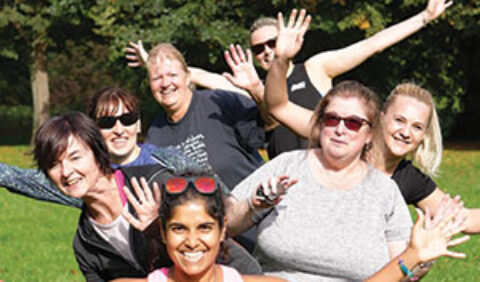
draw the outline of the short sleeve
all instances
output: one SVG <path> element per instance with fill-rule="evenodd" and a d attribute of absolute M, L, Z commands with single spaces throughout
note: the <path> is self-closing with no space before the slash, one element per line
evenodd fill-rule
<path fill-rule="evenodd" d="M 427 175 L 423 173 L 420 169 L 416 168 L 410 161 L 403 160 L 399 165 L 392 176 L 392 178 L 397 184 L 407 204 L 416 204 L 430 195 L 434 191 L 437 186 L 435 182 Z"/>
<path fill-rule="evenodd" d="M 254 101 L 236 93 L 220 90 L 215 90 L 215 94 L 222 98 L 221 105 L 223 112 L 227 117 L 229 123 L 233 125 L 238 140 L 242 147 L 250 151 L 262 147 L 265 141 L 265 136 L 264 125 L 256 104 Z"/>
<path fill-rule="evenodd" d="M 166 268 L 161 268 L 163 269 L 158 269 L 150 273 L 147 278 L 147 282 L 164 282 L 168 281 L 168 269 Z"/>
<path fill-rule="evenodd" d="M 387 188 L 392 191 L 391 196 L 391 202 L 387 211 L 385 215 L 386 224 L 385 235 L 387 242 L 391 242 L 398 241 L 407 240 L 410 238 L 412 223 L 410 215 L 406 204 L 396 184 L 391 180 L 391 187 Z"/>

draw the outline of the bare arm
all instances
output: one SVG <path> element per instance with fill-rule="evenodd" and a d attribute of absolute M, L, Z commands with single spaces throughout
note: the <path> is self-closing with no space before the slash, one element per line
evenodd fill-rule
<path fill-rule="evenodd" d="M 191 83 L 209 89 L 221 89 L 236 92 L 248 97 L 252 96 L 247 92 L 248 90 L 234 83 L 239 79 L 233 81 L 224 75 L 219 74 L 195 67 L 188 67 L 190 74 Z M 125 49 L 126 55 L 125 57 L 128 61 L 127 66 L 134 68 L 144 66 L 148 59 L 148 53 L 145 49 L 141 40 L 140 39 L 137 43 L 130 41 Z M 262 93 L 263 91 L 263 83 L 262 85 Z M 256 72 L 254 69 L 255 74 L 256 76 Z"/>
<path fill-rule="evenodd" d="M 446 256 L 456 258 L 464 258 L 466 254 L 449 251 L 448 247 L 457 245 L 467 241 L 469 239 L 468 236 L 453 240 L 449 239 L 454 235 L 460 232 L 465 227 L 461 225 L 464 220 L 460 214 L 460 209 L 453 209 L 446 213 L 434 224 L 435 219 L 432 219 L 427 208 L 426 216 L 417 208 L 417 220 L 412 230 L 412 234 L 410 243 L 407 249 L 393 259 L 379 271 L 364 281 L 372 282 L 381 281 L 401 281 L 406 277 L 400 268 L 399 261 L 401 258 L 406 268 L 411 269 L 418 264 L 430 261 L 442 256 Z"/>
<path fill-rule="evenodd" d="M 432 211 L 432 215 L 436 215 L 439 206 L 443 198 L 445 197 L 445 193 L 437 187 L 431 194 L 424 199 L 417 203 L 417 206 L 424 211 L 428 208 Z M 464 208 L 464 212 L 466 213 L 467 217 L 466 229 L 462 232 L 470 234 L 476 234 L 480 233 L 480 208 L 471 209 L 467 208 Z"/>
<path fill-rule="evenodd" d="M 452 3 L 444 0 L 429 0 L 426 9 L 408 19 L 383 30 L 368 38 L 341 49 L 320 53 L 312 57 L 305 62 L 305 66 L 312 81 L 324 80 L 327 76 L 330 80 L 342 74 L 354 68 L 373 55 L 380 52 L 406 38 L 421 29 L 427 23 L 439 17 Z"/>
<path fill-rule="evenodd" d="M 190 78 L 192 83 L 207 89 L 221 89 L 239 93 L 250 98 L 250 96 L 247 91 L 242 89 L 235 86 L 224 76 L 220 74 L 214 73 L 200 68 L 194 67 L 187 67 L 191 74 Z"/>
<path fill-rule="evenodd" d="M 279 203 L 292 185 L 296 184 L 298 180 L 282 174 L 281 176 L 269 178 L 266 182 L 260 183 L 253 193 L 249 198 L 241 199 L 237 199 L 232 196 L 227 198 L 227 225 L 228 231 L 231 236 L 235 236 L 243 232 L 262 219 L 265 213 L 274 206 Z"/>
<path fill-rule="evenodd" d="M 270 114 L 278 121 L 302 137 L 308 138 L 309 134 L 309 123 L 312 115 L 312 111 L 301 107 L 289 101 L 287 91 L 286 80 L 287 73 L 291 58 L 300 50 L 303 42 L 303 36 L 308 28 L 310 17 L 305 15 L 305 10 L 302 10 L 296 21 L 296 10 L 293 10 L 290 16 L 289 23 L 284 27 L 282 14 L 280 12 L 278 16 L 278 28 L 279 32 L 276 44 L 276 56 L 267 75 L 266 81 L 264 101 Z"/>

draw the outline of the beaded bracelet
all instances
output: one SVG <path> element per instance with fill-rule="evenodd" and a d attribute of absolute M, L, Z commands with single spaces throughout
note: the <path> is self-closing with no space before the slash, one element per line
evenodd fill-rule
<path fill-rule="evenodd" d="M 417 281 L 420 279 L 417 277 L 415 277 L 413 273 L 408 268 L 404 263 L 402 259 L 399 259 L 398 263 L 401 270 L 403 274 L 409 278 L 409 281 Z"/>

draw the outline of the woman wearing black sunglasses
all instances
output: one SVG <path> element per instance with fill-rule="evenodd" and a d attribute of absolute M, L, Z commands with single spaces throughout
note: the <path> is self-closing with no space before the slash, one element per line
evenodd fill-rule
<path fill-rule="evenodd" d="M 95 94 L 90 101 L 89 115 L 97 124 L 107 146 L 112 167 L 114 168 L 162 163 L 170 167 L 179 168 L 197 165 L 187 158 L 178 150 L 171 148 L 159 148 L 153 145 L 137 143 L 137 138 L 140 128 L 139 108 L 135 96 L 123 88 L 117 87 L 106 87 Z M 21 169 L 0 163 L 0 186 L 6 187 L 9 191 L 36 199 L 80 208 L 82 203 L 79 199 L 66 196 L 59 192 L 51 182 L 41 173 L 36 170 Z M 152 157 L 154 151 L 157 157 Z"/>
<path fill-rule="evenodd" d="M 380 52 L 419 31 L 430 22 L 436 19 L 451 5 L 453 1 L 437 0 L 429 0 L 424 10 L 405 20 L 389 27 L 368 38 L 338 49 L 323 51 L 307 59 L 304 63 L 294 64 L 290 61 L 288 65 L 287 73 L 288 97 L 294 103 L 312 110 L 321 98 L 332 86 L 333 79 L 353 69 L 372 56 Z M 243 77 L 259 78 L 253 67 L 252 54 L 263 70 L 267 71 L 271 68 L 275 53 L 277 36 L 279 31 L 277 27 L 278 23 L 276 19 L 263 17 L 256 20 L 250 28 L 250 43 L 252 52 L 246 50 L 246 56 L 240 46 L 234 47 L 230 45 L 230 54 L 226 53 L 227 62 L 234 73 L 241 68 L 252 71 Z M 226 89 L 249 95 L 245 90 L 244 81 L 233 79 L 229 74 L 225 77 L 201 69 L 190 67 L 192 83 L 196 84 L 209 89 Z M 273 158 L 283 152 L 306 147 L 307 143 L 305 139 L 295 134 L 281 124 L 270 132 L 268 149 L 269 157 Z M 139 40 L 138 44 L 130 42 L 127 50 L 130 54 L 125 57 L 130 61 L 129 66 L 136 67 L 142 65 L 142 60 L 146 63 L 148 56 Z M 254 96 L 254 100 L 258 102 L 263 100 L 263 96 Z"/>

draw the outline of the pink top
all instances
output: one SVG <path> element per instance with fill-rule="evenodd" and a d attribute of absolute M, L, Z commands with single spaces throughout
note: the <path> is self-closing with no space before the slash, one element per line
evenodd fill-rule
<path fill-rule="evenodd" d="M 124 185 L 125 185 L 125 181 L 123 173 L 122 174 L 121 170 L 115 170 L 114 175 L 117 184 L 117 188 L 121 197 L 122 205 L 123 206 L 126 204 L 127 200 L 126 195 L 123 189 Z"/>
<path fill-rule="evenodd" d="M 243 280 L 241 276 L 238 272 L 238 271 L 230 267 L 222 265 L 220 265 L 223 274 L 224 282 L 243 282 Z M 164 282 L 168 281 L 168 268 L 163 268 L 155 270 L 148 275 L 147 280 L 149 282 Z"/>

